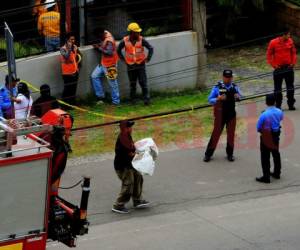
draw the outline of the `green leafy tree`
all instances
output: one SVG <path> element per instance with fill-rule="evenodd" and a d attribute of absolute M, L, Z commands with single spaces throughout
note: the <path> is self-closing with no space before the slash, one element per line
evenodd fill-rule
<path fill-rule="evenodd" d="M 268 1 L 275 1 L 273 0 L 215 0 L 218 6 L 222 8 L 226 13 L 225 19 L 224 22 L 224 37 L 226 40 L 234 42 L 237 38 L 237 34 L 233 31 L 238 27 L 238 20 L 241 19 L 245 18 L 249 18 L 249 16 L 254 16 L 256 15 L 252 13 L 259 12 L 264 12 L 265 10 L 266 5 Z"/>
<path fill-rule="evenodd" d="M 257 8 L 258 9 L 262 11 L 264 10 L 265 0 L 217 0 L 217 3 L 221 6 L 233 8 L 233 10 L 237 13 L 241 13 L 243 6 L 251 4 Z"/>

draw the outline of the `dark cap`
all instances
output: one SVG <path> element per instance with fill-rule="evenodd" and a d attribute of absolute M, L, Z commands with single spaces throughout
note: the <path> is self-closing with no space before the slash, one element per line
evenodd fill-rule
<path fill-rule="evenodd" d="M 273 106 L 274 105 L 276 100 L 275 97 L 274 93 L 270 93 L 272 94 L 267 94 L 266 97 L 266 104 L 269 106 Z"/>
<path fill-rule="evenodd" d="M 228 78 L 233 76 L 233 74 L 232 70 L 228 69 L 225 69 L 223 72 L 223 76 L 225 77 L 229 77 Z"/>
<path fill-rule="evenodd" d="M 128 120 L 124 120 L 120 122 L 120 128 L 131 127 L 136 123 L 133 121 Z"/>
<path fill-rule="evenodd" d="M 14 77 L 16 76 L 12 76 L 12 78 L 11 78 L 13 82 L 19 82 L 20 80 L 21 79 Z M 10 76 L 6 75 L 5 80 L 6 84 L 10 83 L 9 82 L 9 77 Z"/>

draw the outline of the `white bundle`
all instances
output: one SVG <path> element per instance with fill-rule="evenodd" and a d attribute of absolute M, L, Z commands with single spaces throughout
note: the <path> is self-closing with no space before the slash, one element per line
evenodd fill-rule
<path fill-rule="evenodd" d="M 155 143 L 152 138 L 145 138 L 141 140 L 140 140 L 135 143 L 136 153 L 135 157 L 133 158 L 132 163 L 133 167 L 143 175 L 148 175 L 152 176 L 155 168 L 155 160 L 156 160 L 159 153 L 157 145 Z"/>

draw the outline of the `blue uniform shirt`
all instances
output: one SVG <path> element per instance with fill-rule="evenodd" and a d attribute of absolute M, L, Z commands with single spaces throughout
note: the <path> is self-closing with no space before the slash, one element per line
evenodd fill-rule
<path fill-rule="evenodd" d="M 216 86 L 214 86 L 208 98 L 208 102 L 213 105 L 216 104 L 217 100 L 217 98 L 220 94 L 219 92 L 219 88 L 216 84 Z M 227 84 L 223 83 L 223 81 L 218 82 L 221 83 L 228 91 L 232 86 L 233 88 L 233 83 Z M 235 85 L 234 87 L 236 91 L 239 95 L 240 98 L 242 96 L 239 88 Z"/>
<path fill-rule="evenodd" d="M 0 114 L 1 118 L 3 116 L 2 109 L 9 109 L 11 107 L 11 103 L 10 92 L 8 88 L 5 85 L 0 88 Z M 13 95 L 14 96 L 16 96 L 17 91 L 16 87 L 12 89 Z"/>
<path fill-rule="evenodd" d="M 280 123 L 283 119 L 283 114 L 282 110 L 275 107 L 275 106 L 271 106 L 267 108 L 260 116 L 257 123 L 257 130 L 258 132 L 262 132 L 264 130 L 275 132 L 278 132 L 280 129 Z"/>

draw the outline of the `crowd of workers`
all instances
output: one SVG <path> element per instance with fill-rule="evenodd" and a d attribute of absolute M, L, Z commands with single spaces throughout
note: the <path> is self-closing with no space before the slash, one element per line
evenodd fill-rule
<path fill-rule="evenodd" d="M 91 79 L 92 84 L 98 104 L 104 103 L 105 93 L 103 86 L 103 78 L 105 77 L 109 84 L 111 91 L 111 99 L 112 105 L 120 105 L 120 98 L 118 76 L 118 71 L 117 67 L 119 59 L 125 62 L 127 66 L 127 71 L 130 84 L 130 99 L 133 104 L 136 100 L 136 86 L 138 81 L 142 91 L 144 104 L 149 106 L 150 102 L 150 96 L 148 88 L 146 70 L 146 63 L 150 61 L 153 54 L 153 48 L 146 39 L 141 36 L 142 29 L 140 27 L 137 23 L 130 23 L 128 26 L 129 35 L 125 36 L 118 46 L 113 36 L 109 31 L 102 29 L 97 30 L 100 42 L 92 46 L 101 53 L 101 58 L 93 71 L 92 70 Z M 64 83 L 64 88 L 62 96 L 63 100 L 71 104 L 75 104 L 76 90 L 77 89 L 80 66 L 81 58 L 81 54 L 75 43 L 75 38 L 74 34 L 70 33 L 66 37 L 66 44 L 60 49 L 61 57 L 61 66 Z M 144 47 L 149 51 L 145 53 Z"/>
<path fill-rule="evenodd" d="M 282 102 L 282 84 L 285 79 L 287 92 L 287 102 L 289 110 L 295 110 L 294 85 L 294 67 L 296 63 L 296 49 L 288 29 L 282 35 L 270 41 L 267 51 L 267 61 L 274 69 L 273 75 L 274 83 L 274 93 L 266 96 L 267 109 L 259 116 L 257 124 L 257 131 L 261 134 L 260 140 L 261 163 L 263 175 L 255 180 L 264 183 L 270 183 L 270 177 L 280 180 L 281 170 L 281 159 L 279 149 L 281 123 L 283 119 Z M 120 105 L 120 98 L 118 76 L 118 60 L 124 61 L 127 66 L 127 71 L 130 84 L 130 99 L 133 104 L 136 100 L 136 85 L 138 81 L 142 91 L 144 105 L 150 105 L 150 96 L 147 82 L 146 69 L 146 63 L 150 61 L 153 54 L 153 48 L 146 39 L 141 36 L 142 28 L 136 23 L 129 23 L 128 28 L 129 34 L 122 39 L 118 46 L 112 34 L 104 29 L 99 29 L 98 34 L 100 42 L 92 46 L 101 53 L 101 58 L 91 74 L 91 80 L 98 103 L 103 103 L 105 96 L 103 88 L 103 78 L 107 78 L 111 91 L 111 99 L 112 105 Z M 203 161 L 207 162 L 211 161 L 224 127 L 227 131 L 227 139 L 226 154 L 229 162 L 235 161 L 234 152 L 234 143 L 236 123 L 236 116 L 235 103 L 242 98 L 241 90 L 233 81 L 233 71 L 226 68 L 223 72 L 223 80 L 219 81 L 212 89 L 208 99 L 209 103 L 214 106 L 214 126 L 211 137 L 208 143 Z M 116 142 L 114 166 L 117 174 L 122 183 L 121 191 L 112 209 L 115 213 L 129 213 L 125 205 L 132 197 L 135 208 L 147 207 L 150 203 L 142 198 L 143 178 L 141 174 L 133 168 L 131 162 L 135 154 L 135 147 L 131 135 L 134 122 L 129 120 L 120 122 L 120 133 Z M 40 87 L 41 96 L 33 103 L 27 84 L 14 78 L 9 81 L 8 75 L 5 80 L 5 84 L 0 90 L 0 116 L 9 119 L 13 117 L 23 120 L 31 114 L 41 117 L 47 110 L 60 107 L 56 98 L 51 96 L 50 87 L 45 84 Z M 69 32 L 66 37 L 65 43 L 60 49 L 60 56 L 62 76 L 64 83 L 62 98 L 66 103 L 76 104 L 76 93 L 82 55 L 76 44 L 75 35 Z M 47 11 L 39 15 L 38 20 L 39 31 L 44 35 L 47 51 L 56 50 L 60 44 L 59 33 L 54 31 L 53 27 L 59 27 L 59 14 L 52 3 L 47 5 Z M 271 153 L 274 161 L 274 171 L 271 173 L 270 157 Z M 48 20 L 58 22 L 56 26 L 52 24 L 47 28 Z M 146 48 L 149 53 L 144 53 Z"/>

